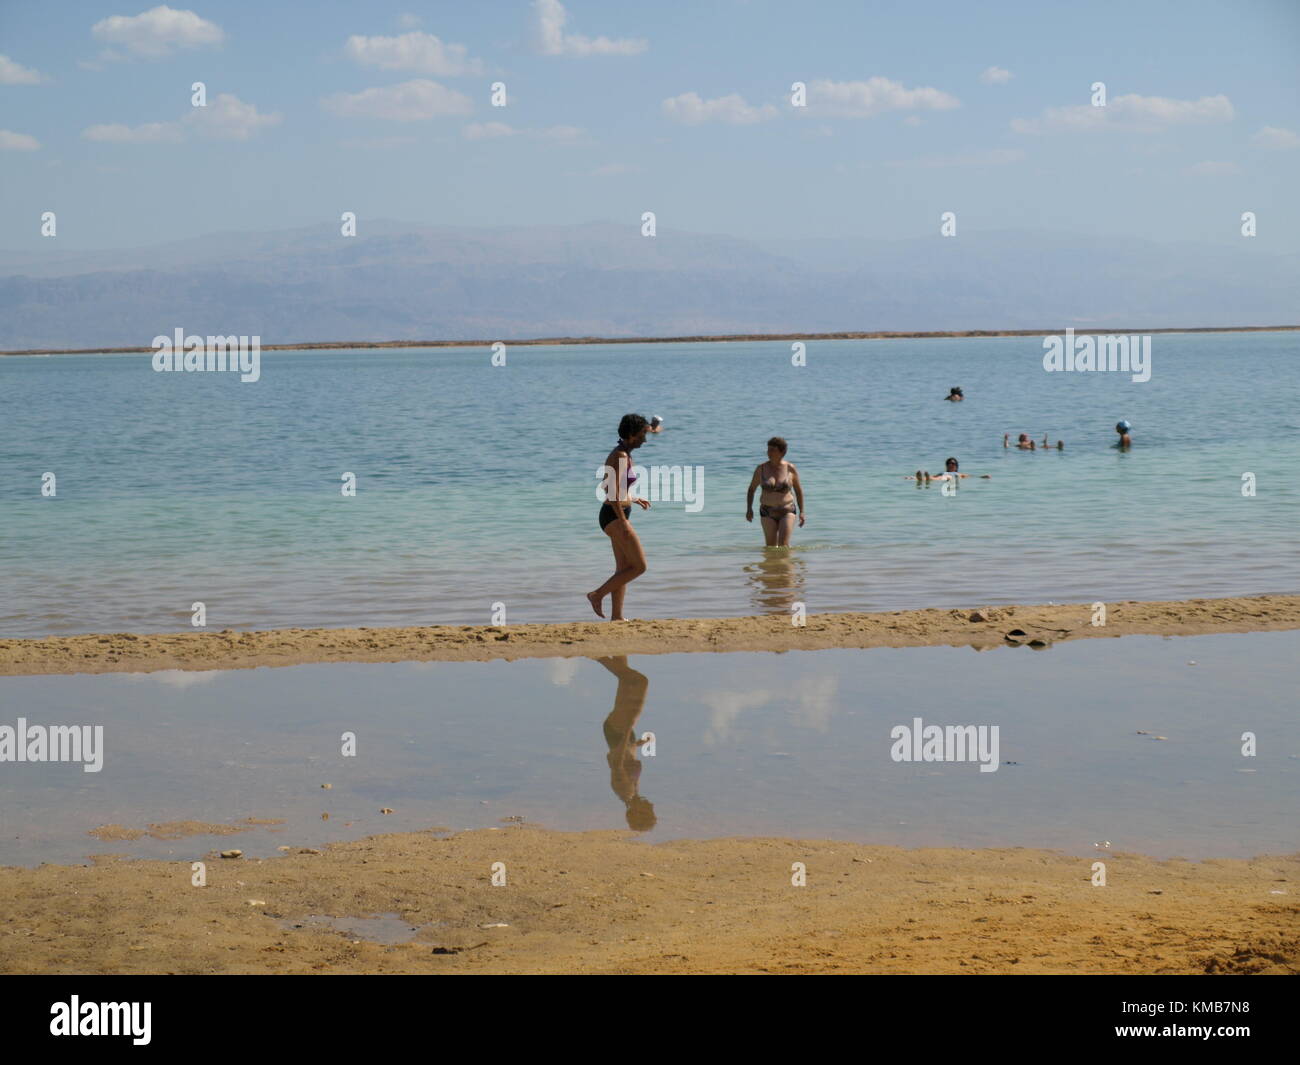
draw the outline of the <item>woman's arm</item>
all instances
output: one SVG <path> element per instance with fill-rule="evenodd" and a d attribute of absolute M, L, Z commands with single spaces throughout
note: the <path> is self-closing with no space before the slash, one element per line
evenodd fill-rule
<path fill-rule="evenodd" d="M 804 494 L 798 472 L 793 464 L 787 464 L 789 468 L 792 485 L 797 501 L 799 512 L 799 522 L 802 526 L 805 516 L 805 507 Z"/>

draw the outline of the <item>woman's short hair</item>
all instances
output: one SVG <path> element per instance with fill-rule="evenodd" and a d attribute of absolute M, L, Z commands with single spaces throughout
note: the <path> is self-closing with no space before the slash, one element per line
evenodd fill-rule
<path fill-rule="evenodd" d="M 618 431 L 620 439 L 630 440 L 647 427 L 649 423 L 645 417 L 639 414 L 630 413 L 623 416 L 620 421 Z"/>
<path fill-rule="evenodd" d="M 773 436 L 767 443 L 767 447 L 774 447 L 778 449 L 782 455 L 786 454 L 788 447 L 787 441 L 783 438 L 778 436 Z"/>
<path fill-rule="evenodd" d="M 945 461 L 945 467 L 949 464 L 955 467 L 959 466 L 958 460 L 954 457 L 948 457 Z"/>

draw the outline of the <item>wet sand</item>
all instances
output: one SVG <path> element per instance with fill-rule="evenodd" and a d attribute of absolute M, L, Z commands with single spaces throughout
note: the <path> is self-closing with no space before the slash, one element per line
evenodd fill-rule
<path fill-rule="evenodd" d="M 1300 629 L 1300 595 L 1106 603 L 1106 625 L 1094 627 L 1092 604 L 1002 606 L 984 609 L 933 609 L 878 613 L 812 614 L 801 628 L 785 616 L 757 616 L 715 619 L 678 619 L 581 622 L 500 626 L 425 626 L 390 628 L 291 629 L 250 632 L 192 632 L 148 635 L 121 633 L 0 640 L 0 675 L 232 669 L 324 662 L 461 661 L 522 658 L 699 652 L 812 650 L 830 648 L 953 646 L 994 647 L 1010 643 L 1041 647 L 1067 639 L 1114 637 L 1131 634 L 1188 635 Z M 588 609 L 580 592 L 575 595 L 575 608 Z"/>
<path fill-rule="evenodd" d="M 102 860 L 92 867 L 0 868 L 6 915 L 0 930 L 0 971 L 7 973 L 1076 973 L 1300 973 L 1300 855 L 1198 863 L 1107 853 L 1082 859 L 1036 850 L 915 850 L 775 839 L 688 840 L 646 845 L 624 832 L 565 834 L 521 826 L 442 837 L 429 832 L 381 836 L 263 861 L 207 856 L 207 886 L 192 887 L 190 862 Z M 407 942 L 381 941 L 362 918 L 397 914 Z M 1091 865 L 1098 858 L 1106 863 L 1107 887 L 1092 886 Z M 806 865 L 807 886 L 790 883 L 795 862 Z M 492 865 L 504 862 L 506 885 L 491 886 Z"/>

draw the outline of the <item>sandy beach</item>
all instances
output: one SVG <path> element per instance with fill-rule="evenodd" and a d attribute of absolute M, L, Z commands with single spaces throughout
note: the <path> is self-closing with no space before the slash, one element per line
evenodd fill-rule
<path fill-rule="evenodd" d="M 91 867 L 0 868 L 0 892 L 7 900 L 0 968 L 5 973 L 683 973 L 1059 973 L 1300 974 L 1300 855 L 1198 863 L 1105 852 L 1107 886 L 1092 886 L 1092 860 L 1033 850 L 903 850 L 824 841 L 733 839 L 642 844 L 616 832 L 561 834 L 523 825 L 446 836 L 432 832 L 378 836 L 266 861 L 206 857 L 207 886 L 191 886 L 191 862 L 101 860 Z M 382 941 L 365 919 L 389 914 L 404 942 Z M 794 862 L 806 867 L 806 887 L 791 884 Z M 504 863 L 505 885 L 490 884 L 493 863 Z"/>
<path fill-rule="evenodd" d="M 179 839 L 175 861 L 98 856 L 87 865 L 0 868 L 0 892 L 8 901 L 0 968 L 5 973 L 1300 973 L 1300 854 L 1192 861 L 1101 850 L 1083 857 L 1035 849 L 904 849 L 836 841 L 759 838 L 682 839 L 650 844 L 629 832 L 564 833 L 517 823 L 453 834 L 443 827 L 304 848 L 268 809 L 243 822 L 102 826 L 89 833 L 87 855 L 103 840 Z M 9 675 L 173 669 L 239 669 L 324 661 L 470 660 L 554 656 L 958 645 L 989 647 L 1141 633 L 1167 636 L 1300 628 L 1300 596 L 1110 603 L 1105 627 L 1091 625 L 1091 603 L 811 616 L 803 629 L 780 617 L 543 625 L 82 636 L 0 641 L 0 671 Z M 263 860 L 184 850 L 188 836 L 221 834 L 220 848 L 237 848 L 243 832 L 279 833 L 282 856 Z M 191 858 L 205 860 L 207 885 L 192 886 Z M 1106 864 L 1106 886 L 1093 886 L 1093 861 Z M 791 884 L 795 862 L 806 868 L 806 887 Z M 490 883 L 497 862 L 504 863 L 505 886 Z"/>
<path fill-rule="evenodd" d="M 429 626 L 390 628 L 290 629 L 254 632 L 225 631 L 139 635 L 120 633 L 0 640 L 0 675 L 234 669 L 325 662 L 462 661 L 547 657 L 888 647 L 947 646 L 993 647 L 1014 644 L 1042 648 L 1062 640 L 1143 634 L 1167 636 L 1300 629 L 1300 595 L 1261 596 L 1106 604 L 1105 625 L 1094 626 L 1092 604 L 1025 605 L 972 609 L 931 609 L 894 612 L 808 615 L 806 626 L 794 626 L 786 616 L 576 622 L 501 626 Z"/>

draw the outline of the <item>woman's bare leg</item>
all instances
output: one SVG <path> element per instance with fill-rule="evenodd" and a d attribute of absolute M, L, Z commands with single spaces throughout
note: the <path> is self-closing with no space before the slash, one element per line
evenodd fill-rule
<path fill-rule="evenodd" d="M 624 600 L 627 584 L 621 586 L 612 590 L 610 594 L 611 604 L 610 620 L 624 620 L 623 612 Z M 633 561 L 628 558 L 627 553 L 620 539 L 616 537 L 611 539 L 615 560 L 616 571 L 624 571 L 634 568 Z"/>
<path fill-rule="evenodd" d="M 774 519 L 767 517 L 762 517 L 761 522 L 764 533 L 766 546 L 777 546 L 778 522 Z"/>
<path fill-rule="evenodd" d="M 598 616 L 604 616 L 600 610 L 600 603 L 607 594 L 612 597 L 611 620 L 621 620 L 622 614 L 623 590 L 627 583 L 646 572 L 647 566 L 643 548 L 635 531 L 629 526 L 625 533 L 615 533 L 619 523 L 615 522 L 606 527 L 606 533 L 610 538 L 615 557 L 616 568 L 614 574 L 596 590 L 588 594 L 588 598 Z"/>
<path fill-rule="evenodd" d="M 793 513 L 785 513 L 777 526 L 776 539 L 777 546 L 788 546 L 790 542 L 790 538 L 796 522 L 796 515 Z"/>

